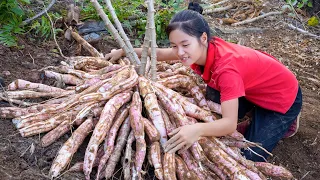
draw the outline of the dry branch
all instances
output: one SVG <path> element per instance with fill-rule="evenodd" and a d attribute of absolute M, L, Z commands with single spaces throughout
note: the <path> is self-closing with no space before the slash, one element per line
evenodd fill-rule
<path fill-rule="evenodd" d="M 103 54 L 100 53 L 91 45 L 77 33 L 73 31 L 71 34 L 73 38 L 83 46 L 93 57 L 103 57 Z"/>
<path fill-rule="evenodd" d="M 310 36 L 316 39 L 320 39 L 320 36 L 316 35 L 304 30 L 294 26 L 295 25 L 289 24 L 287 24 L 289 28 L 292 28 L 290 29 L 296 30 L 301 33 L 305 35 Z"/>
<path fill-rule="evenodd" d="M 274 12 L 269 12 L 260 16 L 254 17 L 256 18 L 248 19 L 247 19 L 243 21 L 237 22 L 232 24 L 232 26 L 236 26 L 246 24 L 251 23 L 260 19 L 264 18 L 268 16 L 275 15 L 279 15 L 284 13 L 286 11 L 276 11 Z"/>
<path fill-rule="evenodd" d="M 218 8 L 210 9 L 205 9 L 203 13 L 205 14 L 214 13 L 222 12 L 230 9 L 234 7 L 233 5 L 226 5 L 228 6 Z"/>
<path fill-rule="evenodd" d="M 154 14 L 155 11 L 154 6 L 154 1 L 152 0 L 146 0 L 146 2 L 148 6 L 148 18 L 151 43 L 151 79 L 154 81 L 156 81 L 156 63 L 157 59 L 156 50 L 157 46 L 156 41 L 156 33 L 155 29 Z"/>
<path fill-rule="evenodd" d="M 46 8 L 42 11 L 31 18 L 28 19 L 22 22 L 23 25 L 27 25 L 28 24 L 32 21 L 36 19 L 44 14 L 55 4 L 56 0 L 51 0 L 51 1 L 47 8 Z"/>

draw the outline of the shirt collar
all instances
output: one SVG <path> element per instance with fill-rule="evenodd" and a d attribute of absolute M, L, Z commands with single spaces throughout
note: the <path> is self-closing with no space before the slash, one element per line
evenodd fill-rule
<path fill-rule="evenodd" d="M 214 53 L 215 48 L 213 42 L 213 40 L 211 40 L 208 44 L 207 56 L 206 61 L 204 68 L 204 73 L 203 71 L 202 78 L 203 78 L 205 82 L 209 82 L 211 78 L 212 73 L 211 70 L 214 63 L 215 51 Z"/>

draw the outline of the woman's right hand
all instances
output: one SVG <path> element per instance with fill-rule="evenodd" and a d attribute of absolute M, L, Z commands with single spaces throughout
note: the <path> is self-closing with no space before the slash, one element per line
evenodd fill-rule
<path fill-rule="evenodd" d="M 121 49 L 112 49 L 111 52 L 105 55 L 105 59 L 111 61 L 111 62 L 115 61 L 119 59 L 123 56 L 123 50 Z"/>

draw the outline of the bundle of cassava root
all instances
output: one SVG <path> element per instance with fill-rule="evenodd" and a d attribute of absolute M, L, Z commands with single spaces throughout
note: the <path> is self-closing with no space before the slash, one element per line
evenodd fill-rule
<path fill-rule="evenodd" d="M 216 119 L 215 114 L 220 112 L 219 105 L 205 99 L 202 88 L 194 81 L 187 68 L 178 63 L 172 65 L 164 62 L 158 63 L 157 82 L 151 81 L 143 76 L 138 76 L 135 69 L 125 58 L 114 64 L 104 61 L 97 57 L 73 57 L 63 65 L 42 72 L 48 77 L 57 79 L 66 85 L 64 89 L 39 83 L 33 83 L 19 79 L 8 85 L 6 93 L 2 91 L 1 95 L 13 100 L 36 98 L 53 97 L 48 100 L 26 107 L 0 107 L 0 118 L 13 118 L 12 121 L 22 136 L 27 137 L 46 133 L 41 139 L 41 145 L 45 148 L 73 129 L 72 135 L 62 146 L 52 164 L 49 174 L 51 178 L 58 177 L 69 165 L 73 156 L 87 136 L 91 136 L 82 162 L 75 163 L 68 171 L 83 171 L 87 179 L 100 179 L 104 177 L 108 179 L 112 177 L 117 163 L 122 159 L 123 174 L 125 179 L 143 179 L 145 173 L 143 164 L 148 164 L 154 167 L 154 174 L 159 179 L 265 179 L 269 176 L 292 178 L 291 173 L 282 167 L 264 162 L 257 163 L 245 159 L 241 154 L 240 148 L 248 148 L 256 145 L 245 140 L 241 134 L 236 132 L 224 137 L 201 137 L 192 147 L 185 151 L 179 151 L 174 154 L 164 153 L 162 146 L 169 139 L 168 134 L 174 129 L 181 126 L 198 122 L 210 122 Z M 94 176 L 91 172 L 93 168 L 97 168 L 97 172 Z"/>
<path fill-rule="evenodd" d="M 105 0 L 117 29 L 113 26 L 97 0 L 91 1 L 113 36 L 125 52 L 129 59 L 106 61 L 100 53 L 75 32 L 71 35 L 94 57 L 70 57 L 60 66 L 43 69 L 42 73 L 47 77 L 56 79 L 64 88 L 55 87 L 39 83 L 34 83 L 19 79 L 9 84 L 5 92 L 1 93 L 0 98 L 24 107 L 0 107 L 0 118 L 11 118 L 22 137 L 28 137 L 45 133 L 41 139 L 40 145 L 44 148 L 52 144 L 65 134 L 72 130 L 70 137 L 61 147 L 49 170 L 49 178 L 55 178 L 61 176 L 63 171 L 82 171 L 87 179 L 110 179 L 113 175 L 117 164 L 122 164 L 123 179 L 144 179 L 147 165 L 152 165 L 156 178 L 165 180 L 186 179 L 239 179 L 243 180 L 256 179 L 266 179 L 271 176 L 289 179 L 293 178 L 291 173 L 283 167 L 264 162 L 252 162 L 241 155 L 240 149 L 259 145 L 248 141 L 237 131 L 224 137 L 201 137 L 187 150 L 181 150 L 175 153 L 164 153 L 163 146 L 168 140 L 170 132 L 181 126 L 204 122 L 211 122 L 217 119 L 215 115 L 221 114 L 221 109 L 219 105 L 205 99 L 204 94 L 205 89 L 203 84 L 199 84 L 188 68 L 179 63 L 173 62 L 160 62 L 156 64 L 154 10 L 152 0 L 145 0 L 148 7 L 148 21 L 142 55 L 140 62 L 115 15 L 110 0 Z M 86 136 L 90 137 L 83 160 L 74 164 L 68 169 L 73 156 L 84 142 Z M 39 103 L 21 101 L 21 99 L 48 99 Z M 147 57 L 149 46 L 151 44 L 151 62 Z M 91 173 L 95 167 L 96 173 Z"/>

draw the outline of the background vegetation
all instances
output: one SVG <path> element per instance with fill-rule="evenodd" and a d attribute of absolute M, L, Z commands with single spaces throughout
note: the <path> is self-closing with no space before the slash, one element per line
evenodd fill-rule
<path fill-rule="evenodd" d="M 25 25 L 23 21 L 35 15 L 35 10 L 29 7 L 31 3 L 39 3 L 38 1 L 22 0 L 2 0 L 0 3 L 0 44 L 10 47 L 14 46 L 18 46 L 17 41 L 19 35 L 26 35 L 31 40 L 35 40 L 44 41 L 52 38 L 54 32 L 55 33 L 61 32 L 66 28 L 62 26 L 56 27 L 56 22 L 66 16 L 67 10 L 65 9 L 61 9 L 53 11 L 49 10 L 48 13 L 33 21 L 29 24 Z M 147 9 L 144 4 L 144 0 L 136 0 L 132 1 L 124 0 L 118 0 L 112 2 L 117 15 L 124 28 L 130 36 L 135 36 L 136 38 L 134 45 L 139 47 L 145 31 Z M 155 6 L 156 12 L 155 19 L 157 38 L 157 44 L 166 44 L 166 38 L 165 28 L 174 14 L 179 11 L 187 7 L 187 6 L 183 0 L 171 0 L 167 1 L 159 0 L 155 0 Z M 99 21 L 100 19 L 95 9 L 89 0 L 78 0 L 73 1 L 81 8 L 80 19 L 83 22 L 87 20 L 92 19 Z M 312 0 L 286 0 L 287 4 L 291 6 L 294 11 L 294 7 L 298 9 L 312 7 Z M 318 24 L 318 17 L 312 16 L 307 23 L 310 26 L 314 26 Z M 40 4 L 40 10 L 45 8 L 45 4 L 48 4 L 50 0 L 44 0 L 41 8 Z M 101 5 L 105 5 L 103 0 L 98 0 Z M 55 27 L 53 29 L 50 20 L 50 18 Z M 108 14 L 106 7 L 104 11 Z"/>

